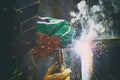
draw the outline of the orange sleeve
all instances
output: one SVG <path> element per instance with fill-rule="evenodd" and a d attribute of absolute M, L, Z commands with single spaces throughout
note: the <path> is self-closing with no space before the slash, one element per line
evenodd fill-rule
<path fill-rule="evenodd" d="M 60 38 L 53 36 L 49 36 L 46 34 L 41 33 L 37 34 L 38 38 L 36 40 L 36 44 L 35 48 L 37 49 L 35 53 L 33 54 L 35 54 L 42 57 L 43 58 L 44 58 L 50 55 L 51 53 L 52 55 L 52 53 L 55 49 L 57 47 L 61 47 L 61 42 Z"/>

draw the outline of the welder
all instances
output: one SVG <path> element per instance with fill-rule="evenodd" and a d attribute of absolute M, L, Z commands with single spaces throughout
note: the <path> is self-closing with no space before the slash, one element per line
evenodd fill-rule
<path fill-rule="evenodd" d="M 38 17 L 38 21 L 36 26 L 37 30 L 36 35 L 36 44 L 23 58 L 20 65 L 19 69 L 19 73 L 21 73 L 21 76 L 19 78 L 23 80 L 70 80 L 70 76 L 71 70 L 70 68 L 65 67 L 63 63 L 61 64 L 59 64 L 59 62 L 56 57 L 56 53 L 59 51 L 64 50 L 65 47 L 69 44 L 70 44 L 72 39 L 75 32 L 74 28 L 66 21 L 64 20 L 56 19 L 49 17 Z M 60 70 L 62 71 L 58 71 L 58 69 Z M 58 66 L 60 65 L 61 67 Z"/>

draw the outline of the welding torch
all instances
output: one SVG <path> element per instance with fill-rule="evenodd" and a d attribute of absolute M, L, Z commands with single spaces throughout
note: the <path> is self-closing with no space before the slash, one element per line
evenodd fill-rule
<path fill-rule="evenodd" d="M 64 53 L 63 49 L 59 48 L 57 48 L 56 51 L 56 58 L 58 66 L 58 72 L 62 72 L 64 69 Z"/>

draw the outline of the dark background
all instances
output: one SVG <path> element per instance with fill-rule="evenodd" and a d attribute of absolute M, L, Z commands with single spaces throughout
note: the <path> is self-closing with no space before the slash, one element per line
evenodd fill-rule
<path fill-rule="evenodd" d="M 12 70 L 13 70 L 12 66 L 14 66 L 14 62 L 12 60 L 11 53 L 9 47 L 9 45 L 8 45 L 13 39 L 12 35 L 13 35 L 12 31 L 9 31 L 10 28 L 13 27 L 13 24 L 12 24 L 14 20 L 15 15 L 13 9 L 12 11 L 12 6 L 14 3 L 15 2 L 5 0 L 1 2 L 0 5 L 0 23 L 1 27 L 0 32 L 0 38 L 1 36 L 0 41 L 0 55 L 1 53 L 0 60 L 0 71 L 1 69 L 0 75 L 0 79 L 3 80 L 9 80 L 7 79 L 11 76 L 9 75 L 12 74 Z M 3 9 L 5 8 L 9 9 L 7 10 Z"/>
<path fill-rule="evenodd" d="M 10 80 L 10 79 L 13 75 L 14 72 L 16 68 L 16 64 L 19 64 L 20 61 L 18 61 L 26 52 L 32 48 L 34 44 L 35 34 L 36 15 L 38 15 L 38 8 L 39 2 L 38 4 L 37 0 L 29 0 L 31 1 L 23 0 L 4 0 L 0 2 L 0 28 L 1 26 L 0 33 L 0 55 L 0 80 Z"/>

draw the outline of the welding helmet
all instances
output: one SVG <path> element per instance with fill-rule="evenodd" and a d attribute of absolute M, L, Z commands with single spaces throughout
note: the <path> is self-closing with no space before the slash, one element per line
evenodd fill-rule
<path fill-rule="evenodd" d="M 71 41 L 74 35 L 75 31 L 75 29 L 65 20 L 52 18 L 50 17 L 38 17 L 37 26 L 36 24 L 37 28 L 37 32 L 43 33 L 48 35 L 51 36 L 55 36 L 61 39 L 61 42 L 62 48 L 65 48 Z"/>

